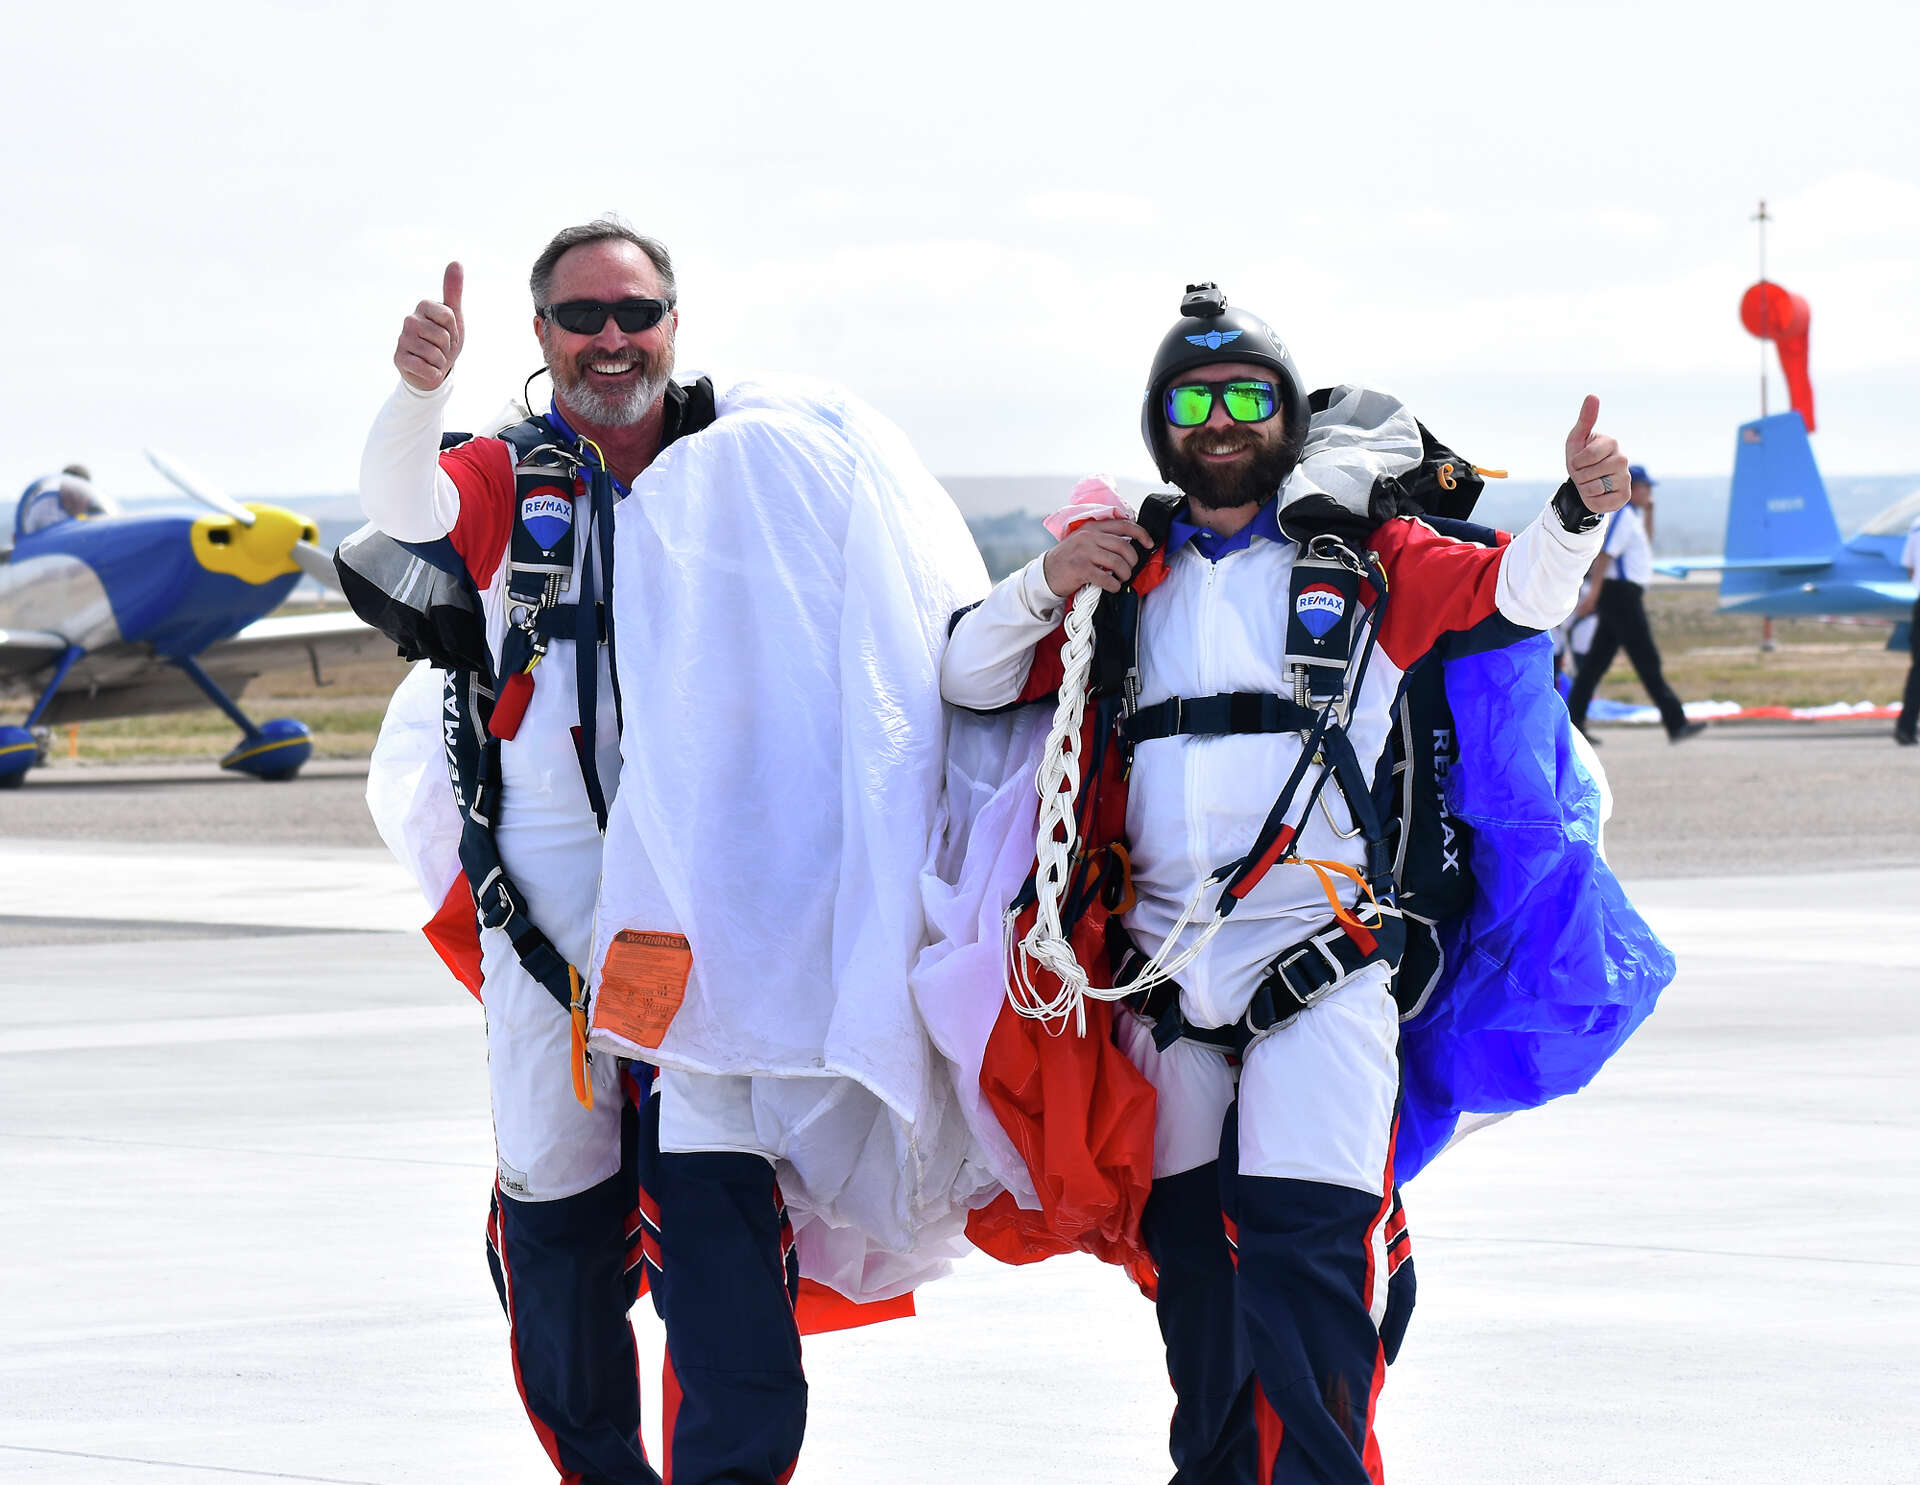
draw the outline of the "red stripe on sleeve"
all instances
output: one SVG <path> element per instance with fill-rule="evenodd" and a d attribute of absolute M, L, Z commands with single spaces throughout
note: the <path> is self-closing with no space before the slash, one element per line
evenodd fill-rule
<path fill-rule="evenodd" d="M 449 538 L 479 588 L 487 589 L 505 555 L 511 531 L 514 489 L 514 465 L 511 447 L 497 438 L 474 438 L 440 455 L 440 463 L 460 492 L 460 509 Z"/>
<path fill-rule="evenodd" d="M 1063 678 L 1063 648 L 1065 641 L 1065 626 L 1064 621 L 1036 645 L 1032 662 L 1027 678 L 1017 699 L 1019 703 L 1042 700 L 1056 692 Z"/>
<path fill-rule="evenodd" d="M 1379 643 L 1390 660 L 1405 671 L 1430 650 L 1443 634 L 1467 630 L 1496 612 L 1495 596 L 1498 572 L 1509 536 L 1501 532 L 1497 546 L 1488 547 L 1447 537 L 1413 517 L 1400 517 L 1384 523 L 1369 539 L 1369 547 L 1380 557 L 1390 587 Z"/>

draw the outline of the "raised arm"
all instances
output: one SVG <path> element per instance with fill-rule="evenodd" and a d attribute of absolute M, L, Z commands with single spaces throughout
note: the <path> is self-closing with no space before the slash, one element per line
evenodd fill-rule
<path fill-rule="evenodd" d="M 1575 610 L 1584 580 L 1600 555 L 1607 528 L 1603 520 L 1582 531 L 1569 530 L 1588 512 L 1599 515 L 1618 509 L 1628 498 L 1627 462 L 1612 437 L 1593 433 L 1599 400 L 1589 396 L 1567 441 L 1568 484 L 1533 522 L 1510 540 L 1491 548 L 1456 541 L 1409 517 L 1389 521 L 1373 534 L 1370 544 L 1383 560 L 1391 588 L 1380 642 L 1397 664 L 1410 667 L 1445 633 L 1463 631 L 1497 616 L 1521 630 L 1538 631 L 1552 628 Z"/>
<path fill-rule="evenodd" d="M 367 518 L 388 535 L 402 541 L 430 541 L 449 534 L 460 513 L 460 491 L 438 464 L 444 407 L 450 391 L 450 374 L 464 341 L 462 310 L 463 270 L 457 262 L 446 267 L 442 301 L 422 301 L 404 321 L 393 359 L 401 380 L 375 420 L 363 451 L 360 481 L 361 502 Z"/>

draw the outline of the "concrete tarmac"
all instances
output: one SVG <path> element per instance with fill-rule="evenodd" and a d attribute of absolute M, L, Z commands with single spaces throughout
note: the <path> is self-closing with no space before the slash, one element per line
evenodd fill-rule
<path fill-rule="evenodd" d="M 162 1481 L 531 1482 L 553 1479 L 515 1398 L 481 1234 L 492 1163 L 480 1014 L 409 926 L 419 901 L 382 851 L 338 845 L 224 847 L 144 833 L 92 785 L 90 826 L 15 834 L 14 801 L 40 806 L 35 783 L 0 806 L 0 887 L 15 910 L 0 932 L 0 1479 L 116 1485 Z M 1676 950 L 1683 970 L 1659 1010 L 1588 1091 L 1472 1135 L 1407 1188 L 1421 1303 L 1380 1407 L 1389 1477 L 1403 1485 L 1907 1480 L 1920 1477 L 1920 942 L 1920 830 L 1873 832 L 1876 869 L 1846 871 L 1802 845 L 1742 872 L 1689 845 L 1666 875 L 1627 871 L 1634 898 Z M 808 1340 L 812 1424 L 796 1482 L 1081 1482 L 1164 1479 L 1168 1391 L 1151 1309 L 1114 1270 L 1071 1258 L 1015 1271 L 978 1259 L 922 1292 L 918 1318 Z M 1776 780 L 1741 816 L 1802 809 L 1780 778 L 1816 767 L 1852 781 L 1909 758 L 1885 742 L 1806 760 L 1807 737 L 1705 739 L 1680 747 L 1613 729 L 1603 748 L 1622 806 L 1609 842 L 1622 858 L 1644 804 L 1638 766 L 1695 769 L 1703 793 L 1739 777 Z M 230 823 L 273 816 L 303 788 L 211 781 L 152 785 L 162 801 L 205 787 Z M 658 1404 L 658 1324 L 637 1309 L 650 1409 Z M 1903 802 L 1880 792 L 1879 813 L 1894 816 L 1920 793 L 1917 770 Z"/>
<path fill-rule="evenodd" d="M 1658 726 L 1600 726 L 1600 755 L 1617 797 L 1607 845 L 1618 869 L 1628 876 L 1761 873 L 1799 870 L 1808 859 L 1845 867 L 1920 860 L 1920 750 L 1894 747 L 1889 722 L 1721 723 L 1690 742 L 1672 746 Z M 310 764 L 297 782 L 268 785 L 222 772 L 212 763 L 115 767 L 57 763 L 31 773 L 21 791 L 0 794 L 0 836 L 316 846 L 378 846 L 379 840 L 364 809 L 365 763 L 323 761 Z"/>

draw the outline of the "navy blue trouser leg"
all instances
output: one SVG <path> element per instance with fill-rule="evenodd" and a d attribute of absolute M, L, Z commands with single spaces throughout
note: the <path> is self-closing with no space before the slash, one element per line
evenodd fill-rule
<path fill-rule="evenodd" d="M 568 1485 L 660 1485 L 660 1477 L 647 1460 L 642 1439 L 637 1352 L 627 1315 L 637 1293 L 640 1264 L 628 1265 L 628 1232 L 635 1221 L 634 1114 L 629 1108 L 622 1172 L 586 1191 L 561 1200 L 525 1203 L 495 1189 L 488 1226 L 490 1268 L 509 1322 L 516 1381 L 538 1437 Z"/>
<path fill-rule="evenodd" d="M 1157 1317 L 1166 1347 L 1168 1370 L 1177 1401 L 1170 1432 L 1170 1451 L 1176 1470 L 1170 1485 L 1256 1485 L 1252 1363 L 1238 1313 L 1233 1266 L 1221 1214 L 1220 1166 L 1211 1162 L 1194 1170 L 1154 1180 L 1142 1220 L 1142 1234 L 1158 1272 Z"/>
<path fill-rule="evenodd" d="M 1237 1247 L 1237 1293 L 1258 1382 L 1255 1404 L 1262 1485 L 1376 1485 L 1384 1477 L 1371 1423 L 1386 1364 L 1397 1353 L 1414 1298 L 1413 1278 L 1397 1191 L 1381 1196 L 1343 1186 L 1302 1180 L 1240 1175 L 1233 1181 L 1227 1214 L 1229 1235 Z"/>
<path fill-rule="evenodd" d="M 646 1252 L 655 1302 L 668 1333 L 663 1442 L 668 1485 L 782 1485 L 793 1475 L 804 1432 L 807 1392 L 793 1307 L 798 1291 L 798 1263 L 781 1195 L 770 1163 L 756 1155 L 728 1153 L 661 1153 L 643 1138 L 642 1211 L 647 1220 Z M 657 1101 L 649 1104 L 649 1115 L 657 1120 Z"/>

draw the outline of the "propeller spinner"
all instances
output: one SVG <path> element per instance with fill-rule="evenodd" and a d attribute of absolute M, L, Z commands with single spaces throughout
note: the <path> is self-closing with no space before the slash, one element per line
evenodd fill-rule
<path fill-rule="evenodd" d="M 157 471 L 185 494 L 247 528 L 254 527 L 258 514 L 157 449 L 144 449 L 145 456 Z M 305 575 L 337 593 L 343 591 L 330 553 L 311 541 L 299 540 L 292 547 L 288 555 Z"/>

